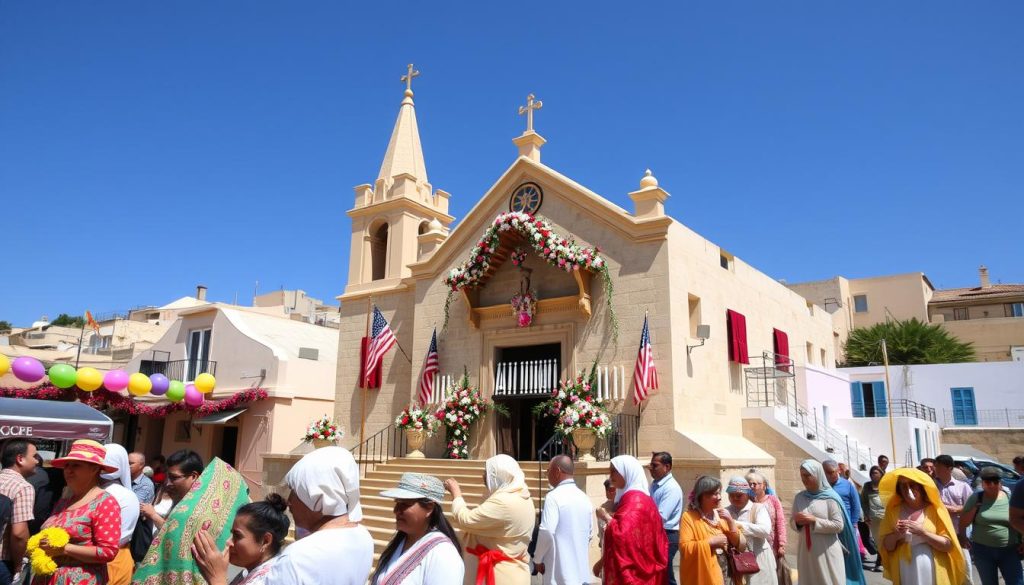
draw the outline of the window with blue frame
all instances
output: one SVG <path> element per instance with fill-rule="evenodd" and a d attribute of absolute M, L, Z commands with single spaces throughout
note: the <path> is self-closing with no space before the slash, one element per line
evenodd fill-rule
<path fill-rule="evenodd" d="M 977 413 L 973 387 L 958 387 L 951 389 L 954 425 L 977 425 Z"/>
<path fill-rule="evenodd" d="M 916 452 L 918 453 L 914 459 L 915 461 L 919 461 L 923 458 L 922 451 L 921 436 L 921 432 L 919 428 L 914 429 Z"/>
<path fill-rule="evenodd" d="M 864 417 L 883 417 L 888 415 L 885 385 L 881 380 L 871 382 L 851 382 L 851 404 L 853 416 L 857 418 Z"/>

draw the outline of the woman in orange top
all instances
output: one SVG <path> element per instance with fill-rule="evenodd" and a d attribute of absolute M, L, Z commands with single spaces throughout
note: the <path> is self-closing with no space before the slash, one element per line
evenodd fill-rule
<path fill-rule="evenodd" d="M 689 585 L 724 585 L 728 580 L 728 565 L 725 550 L 730 546 L 742 548 L 742 538 L 736 523 L 727 510 L 721 507 L 721 482 L 713 477 L 702 476 L 697 481 L 691 493 L 687 510 L 682 516 L 680 523 L 680 546 L 681 556 L 679 582 Z"/>

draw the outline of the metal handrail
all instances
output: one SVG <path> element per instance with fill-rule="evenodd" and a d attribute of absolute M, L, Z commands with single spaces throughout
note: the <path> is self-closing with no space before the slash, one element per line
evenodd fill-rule
<path fill-rule="evenodd" d="M 1006 408 L 1002 409 L 982 409 L 974 411 L 974 423 L 957 422 L 955 410 L 943 409 L 943 427 L 981 427 L 1014 428 L 1024 427 L 1024 409 L 1017 409 Z"/>
<path fill-rule="evenodd" d="M 394 422 L 368 438 L 353 448 L 351 452 L 356 461 L 360 471 L 360 477 L 365 477 L 366 473 L 375 469 L 378 464 L 382 464 L 405 453 L 406 447 L 405 435 L 402 429 L 397 428 Z"/>
<path fill-rule="evenodd" d="M 141 360 L 139 366 L 139 372 L 148 375 L 159 373 L 172 380 L 191 381 L 193 377 L 188 376 L 190 369 L 195 376 L 202 373 L 208 373 L 216 376 L 217 362 L 212 360 L 185 360 L 160 361 L 154 360 Z"/>

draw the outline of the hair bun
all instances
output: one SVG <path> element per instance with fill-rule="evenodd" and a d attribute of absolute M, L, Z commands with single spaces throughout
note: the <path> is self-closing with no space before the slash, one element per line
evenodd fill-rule
<path fill-rule="evenodd" d="M 265 502 L 267 503 L 279 513 L 285 513 L 288 507 L 287 502 L 281 495 L 274 493 L 270 493 L 265 498 Z"/>

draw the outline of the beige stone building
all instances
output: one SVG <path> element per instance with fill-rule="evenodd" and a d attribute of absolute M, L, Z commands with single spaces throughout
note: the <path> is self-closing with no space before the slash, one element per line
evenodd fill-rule
<path fill-rule="evenodd" d="M 774 455 L 744 437 L 740 411 L 748 405 L 748 370 L 766 357 L 770 366 L 781 353 L 797 364 L 833 365 L 836 358 L 832 315 L 664 213 L 669 194 L 649 171 L 630 195 L 634 207 L 627 211 L 540 160 L 544 139 L 531 128 L 513 140 L 519 154 L 485 193 L 470 196 L 477 202 L 454 230 L 448 195 L 429 183 L 418 130 L 412 92 L 407 90 L 379 172 L 373 183 L 355 186 L 349 277 L 342 301 L 335 414 L 351 432 L 345 444 L 354 445 L 365 408 L 366 437 L 388 427 L 399 410 L 414 400 L 421 364 L 435 327 L 438 331 L 441 372 L 458 375 L 465 368 L 473 385 L 510 407 L 512 417 L 487 416 L 472 436 L 472 457 L 483 458 L 502 451 L 528 461 L 551 435 L 551 423 L 530 417 L 529 408 L 546 397 L 551 387 L 542 383 L 511 397 L 501 393 L 499 371 L 510 364 L 545 360 L 556 363 L 557 378 L 564 379 L 594 364 L 624 373 L 624 392 L 632 393 L 631 378 L 645 312 L 650 315 L 650 330 L 661 387 L 640 412 L 636 452 L 642 459 L 654 449 L 671 451 L 677 459 L 676 473 L 688 479 L 700 472 L 722 475 L 756 466 L 772 470 Z M 588 247 L 598 246 L 608 265 L 614 291 L 611 300 L 620 328 L 617 342 L 601 275 L 559 271 L 531 250 L 525 263 L 540 300 L 533 325 L 518 328 L 509 302 L 522 286 L 524 273 L 504 259 L 521 241 L 504 240 L 483 286 L 453 297 L 446 331 L 442 330 L 449 289 L 443 279 L 467 260 L 472 249 L 498 215 L 511 210 L 527 211 L 548 221 L 556 232 Z M 379 306 L 410 359 L 396 349 L 385 356 L 382 388 L 365 392 L 360 387 L 360 338 L 365 335 L 369 307 Z M 742 337 L 751 361 L 730 358 L 729 345 Z M 628 417 L 639 412 L 628 399 L 616 406 Z M 444 448 L 439 437 L 428 445 L 428 455 L 439 456 Z M 745 324 L 726 325 L 729 312 L 745 317 Z M 697 340 L 698 325 L 710 326 L 710 338 Z"/>
<path fill-rule="evenodd" d="M 1024 355 L 1024 284 L 992 284 L 986 266 L 980 266 L 978 286 L 937 290 L 922 272 L 856 279 L 849 279 L 839 276 L 827 280 L 793 284 L 788 286 L 832 315 L 836 354 L 842 360 L 842 346 L 852 328 L 867 327 L 890 320 L 906 320 L 915 318 L 924 322 L 938 323 L 959 339 L 973 344 L 979 361 L 1001 361 L 1014 359 L 1014 355 Z"/>

